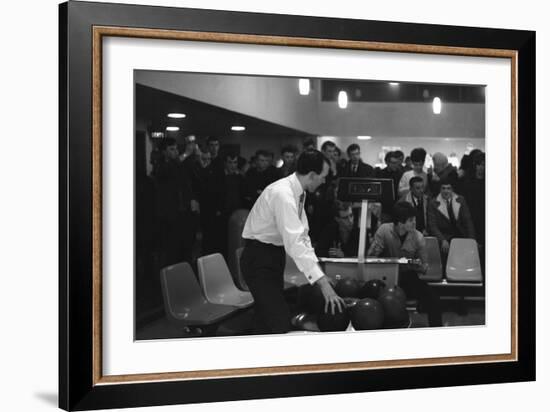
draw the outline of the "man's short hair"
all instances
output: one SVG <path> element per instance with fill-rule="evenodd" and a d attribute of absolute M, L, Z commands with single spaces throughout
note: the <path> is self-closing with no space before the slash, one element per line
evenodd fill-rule
<path fill-rule="evenodd" d="M 388 151 L 385 156 L 384 159 L 385 162 L 388 163 L 392 157 L 395 158 L 397 158 L 396 152 L 392 151 Z"/>
<path fill-rule="evenodd" d="M 219 142 L 219 138 L 215 136 L 208 136 L 206 141 L 208 145 L 211 142 Z"/>
<path fill-rule="evenodd" d="M 177 144 L 176 140 L 173 138 L 169 137 L 161 140 L 159 147 L 159 148 L 161 151 L 165 151 L 167 147 L 172 146 Z"/>
<path fill-rule="evenodd" d="M 321 174 L 323 169 L 323 164 L 325 163 L 330 166 L 330 162 L 326 156 L 321 152 L 317 150 L 313 149 L 312 150 L 308 150 L 300 154 L 297 161 L 297 173 L 301 175 L 306 175 L 311 172 L 315 172 L 317 174 Z"/>
<path fill-rule="evenodd" d="M 393 157 L 399 158 L 403 158 L 405 157 L 404 153 L 400 150 L 397 150 L 394 152 L 395 156 Z"/>
<path fill-rule="evenodd" d="M 336 144 L 334 142 L 330 141 L 326 141 L 322 144 L 321 149 L 321 151 L 325 151 L 328 147 L 336 147 Z"/>
<path fill-rule="evenodd" d="M 421 148 L 416 148 L 411 151 L 411 153 L 410 157 L 412 162 L 420 162 L 424 163 L 426 158 L 426 153 L 425 149 Z"/>
<path fill-rule="evenodd" d="M 286 153 L 291 153 L 296 154 L 298 151 L 297 147 L 294 145 L 285 145 L 281 150 L 281 155 L 283 155 Z"/>
<path fill-rule="evenodd" d="M 356 150 L 360 150 L 360 146 L 358 144 L 354 143 L 349 145 L 346 151 L 348 155 L 349 156 L 351 152 Z"/>
<path fill-rule="evenodd" d="M 484 162 L 485 162 L 485 153 L 480 151 L 479 153 L 476 153 L 472 155 L 472 163 L 473 167 L 474 167 Z"/>
<path fill-rule="evenodd" d="M 271 155 L 269 151 L 262 149 L 260 149 L 256 151 L 255 156 L 256 158 L 260 156 L 267 157 L 268 159 Z"/>
<path fill-rule="evenodd" d="M 419 182 L 423 182 L 423 181 L 422 177 L 418 176 L 413 176 L 413 177 L 409 179 L 409 186 L 412 188 L 415 183 Z"/>
<path fill-rule="evenodd" d="M 224 153 L 222 158 L 225 163 L 228 159 L 230 159 L 232 160 L 239 157 L 237 153 L 231 152 L 227 152 L 225 153 Z"/>
<path fill-rule="evenodd" d="M 312 148 L 314 149 L 316 145 L 314 140 L 313 138 L 309 138 L 304 141 L 303 146 L 304 150 L 309 150 Z"/>
<path fill-rule="evenodd" d="M 403 201 L 398 201 L 394 206 L 392 210 L 392 220 L 394 224 L 401 223 L 405 223 L 409 219 L 416 216 L 416 211 L 414 207 L 410 203 Z"/>
<path fill-rule="evenodd" d="M 439 183 L 440 187 L 444 185 L 452 185 L 450 186 L 454 189 L 456 187 L 457 179 L 458 181 L 457 175 L 453 173 L 440 179 Z"/>
<path fill-rule="evenodd" d="M 339 212 L 343 211 L 347 211 L 353 205 L 349 202 L 345 202 L 338 200 L 336 200 L 333 204 L 333 213 L 334 217 L 339 217 Z"/>

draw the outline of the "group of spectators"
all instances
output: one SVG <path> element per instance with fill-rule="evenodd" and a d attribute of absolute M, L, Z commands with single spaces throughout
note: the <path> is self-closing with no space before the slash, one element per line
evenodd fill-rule
<path fill-rule="evenodd" d="M 413 149 L 406 161 L 402 151 L 389 151 L 385 157 L 386 168 L 374 167 L 362 161 L 360 146 L 356 144 L 348 145 L 345 157 L 333 141 L 325 141 L 321 148 L 331 165 L 326 181 L 314 194 L 308 194 L 305 207 L 310 227 L 310 236 L 319 256 L 343 257 L 357 255 L 359 216 L 360 205 L 341 202 L 336 199 L 336 190 L 339 177 L 371 177 L 391 179 L 394 183 L 394 200 L 408 202 L 415 208 L 417 229 L 424 234 L 437 237 L 445 259 L 452 237 L 475 238 L 480 245 L 484 245 L 485 221 L 485 159 L 483 151 L 475 150 L 463 157 L 460 168 L 453 167 L 443 153 L 433 153 L 433 168 L 425 169 L 426 150 L 419 148 Z M 295 172 L 299 149 L 291 144 L 281 149 L 282 166 L 276 167 L 273 153 L 260 149 L 248 160 L 233 152 L 220 150 L 220 140 L 210 136 L 201 148 L 194 136 L 188 136 L 180 147 L 174 139 L 164 138 L 152 156 L 154 189 L 155 242 L 163 266 L 182 261 L 192 261 L 197 239 L 201 239 L 199 255 L 221 252 L 227 259 L 228 223 L 231 216 L 238 209 L 250 209 L 266 186 Z M 390 211 L 374 205 L 368 233 L 371 239 L 379 225 L 389 220 Z M 317 147 L 315 141 L 311 139 L 304 143 L 302 151 Z"/>
<path fill-rule="evenodd" d="M 319 256 L 338 257 L 357 256 L 358 246 L 358 213 L 360 205 L 335 200 L 338 177 L 370 177 L 392 179 L 394 189 L 394 203 L 403 202 L 410 204 L 414 208 L 416 216 L 416 229 L 425 236 L 433 236 L 438 239 L 444 266 L 449 251 L 450 243 L 453 238 L 471 238 L 477 241 L 483 262 L 483 248 L 485 241 L 485 153 L 476 149 L 463 157 L 459 168 L 450 164 L 446 155 L 438 152 L 432 155 L 433 167 L 425 168 L 427 152 L 422 148 L 414 148 L 409 155 L 410 162 L 404 162 L 404 154 L 400 151 L 390 151 L 385 156 L 386 168 L 374 168 L 361 160 L 360 146 L 353 144 L 347 148 L 348 159 L 344 161 L 333 155 L 336 147 L 333 142 L 328 141 L 320 148 L 331 162 L 332 166 L 325 187 L 320 189 L 315 195 L 313 207 L 308 210 L 312 213 L 312 238 L 316 239 L 316 251 Z M 369 238 L 366 244 L 367 252 L 373 236 L 380 225 L 391 220 L 392 205 L 379 206 L 374 203 L 368 231 Z"/>

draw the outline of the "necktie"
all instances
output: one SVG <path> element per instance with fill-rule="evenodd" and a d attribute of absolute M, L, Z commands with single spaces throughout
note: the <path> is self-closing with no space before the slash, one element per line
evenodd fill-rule
<path fill-rule="evenodd" d="M 447 209 L 450 221 L 453 226 L 456 226 L 456 218 L 453 211 L 452 207 L 451 200 L 448 200 L 447 203 Z"/>
<path fill-rule="evenodd" d="M 357 165 L 353 165 L 352 167 L 352 171 L 353 175 L 356 175 L 357 171 Z"/>
<path fill-rule="evenodd" d="M 305 192 L 304 192 L 300 195 L 299 202 L 299 217 L 301 220 L 302 213 L 304 206 L 305 196 Z"/>

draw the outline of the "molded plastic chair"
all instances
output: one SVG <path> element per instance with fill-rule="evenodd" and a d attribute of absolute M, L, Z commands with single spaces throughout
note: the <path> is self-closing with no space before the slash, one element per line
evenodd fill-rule
<path fill-rule="evenodd" d="M 223 257 L 219 252 L 198 258 L 197 262 L 199 273 L 199 281 L 206 299 L 211 303 L 229 305 L 241 308 L 246 308 L 253 304 L 254 300 L 250 292 L 239 290 L 236 286 L 229 270 Z"/>
<path fill-rule="evenodd" d="M 426 243 L 426 249 L 428 257 L 428 271 L 424 274 L 420 274 L 419 277 L 420 279 L 432 282 L 441 281 L 443 276 L 441 255 L 438 241 L 436 237 L 425 237 Z"/>
<path fill-rule="evenodd" d="M 206 300 L 201 291 L 194 272 L 188 263 L 184 262 L 163 268 L 160 273 L 161 277 L 161 284 L 166 315 L 169 320 L 183 326 L 196 326 L 209 325 L 220 321 L 228 317 L 238 310 L 234 307 L 225 305 L 218 305 L 210 303 Z"/>
<path fill-rule="evenodd" d="M 235 275 L 236 286 L 240 289 L 244 291 L 249 291 L 249 289 L 246 283 L 242 274 L 240 264 L 240 260 L 244 247 L 240 247 L 235 250 L 236 264 L 236 277 Z"/>
<path fill-rule="evenodd" d="M 287 253 L 286 255 L 286 261 L 284 273 L 285 289 L 287 289 L 290 287 L 296 287 L 304 285 L 309 283 L 307 280 L 305 275 L 299 270 L 294 261 Z"/>
<path fill-rule="evenodd" d="M 474 239 L 456 238 L 451 241 L 446 270 L 446 277 L 449 282 L 482 282 L 482 274 L 478 250 L 477 244 Z"/>

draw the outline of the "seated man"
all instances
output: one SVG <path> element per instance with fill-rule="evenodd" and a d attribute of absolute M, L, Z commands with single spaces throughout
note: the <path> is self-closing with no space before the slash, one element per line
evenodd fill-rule
<path fill-rule="evenodd" d="M 392 211 L 393 223 L 383 223 L 377 231 L 368 252 L 368 256 L 381 257 L 390 257 L 414 259 L 418 259 L 421 263 L 410 265 L 400 265 L 399 278 L 399 286 L 402 287 L 407 297 L 418 299 L 419 306 L 425 309 L 428 314 L 429 326 L 442 326 L 442 317 L 439 296 L 429 285 L 418 277 L 418 273 L 425 273 L 428 267 L 424 236 L 416 228 L 416 211 L 410 203 L 400 201 L 396 203 Z"/>
<path fill-rule="evenodd" d="M 432 199 L 428 206 L 428 231 L 430 235 L 437 237 L 441 248 L 443 268 L 445 268 L 451 241 L 454 238 L 470 238 L 475 239 L 475 232 L 469 209 L 464 198 L 454 193 L 453 186 L 457 180 L 444 179 L 440 181 L 440 191 L 436 198 Z"/>
<path fill-rule="evenodd" d="M 334 219 L 325 226 L 323 228 L 319 236 L 319 239 L 315 248 L 316 255 L 322 257 L 340 258 L 343 257 L 357 257 L 359 238 L 359 228 L 354 225 L 354 219 L 351 204 L 346 202 L 336 201 L 334 205 Z"/>

